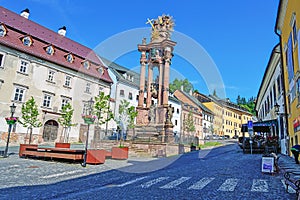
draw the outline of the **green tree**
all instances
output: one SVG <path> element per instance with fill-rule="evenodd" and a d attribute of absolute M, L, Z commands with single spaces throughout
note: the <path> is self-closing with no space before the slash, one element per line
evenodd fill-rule
<path fill-rule="evenodd" d="M 58 121 L 63 128 L 62 131 L 60 139 L 60 142 L 68 142 L 69 140 L 69 135 L 70 129 L 72 126 L 76 126 L 78 124 L 72 124 L 72 119 L 74 111 L 70 103 L 68 103 L 62 107 L 61 116 L 58 120 Z"/>
<path fill-rule="evenodd" d="M 31 143 L 32 137 L 32 129 L 35 128 L 41 127 L 42 125 L 38 118 L 39 113 L 38 110 L 36 103 L 33 97 L 32 97 L 22 105 L 21 113 L 22 113 L 21 119 L 19 119 L 19 121 L 23 126 L 23 127 L 27 128 L 27 133 L 29 132 L 29 144 Z M 26 139 L 25 142 L 26 144 Z M 27 138 L 27 134 L 26 135 Z"/>
<path fill-rule="evenodd" d="M 173 93 L 177 90 L 182 90 L 183 87 L 183 91 L 189 93 L 187 92 L 193 91 L 193 85 L 187 80 L 189 79 L 180 80 L 176 78 L 175 78 L 173 82 L 171 84 L 170 82 L 169 89 L 170 87 L 170 92 Z"/>
<path fill-rule="evenodd" d="M 237 100 L 237 104 L 251 113 L 253 114 L 251 115 L 256 115 L 255 106 L 255 97 L 252 97 L 247 100 L 249 101 L 246 101 L 245 97 L 242 97 L 238 96 Z"/>
<path fill-rule="evenodd" d="M 126 100 L 121 100 L 121 102 L 119 108 L 119 115 L 117 119 L 116 120 L 119 125 L 120 129 L 121 127 L 122 132 L 120 140 L 122 141 L 124 138 L 123 139 L 123 134 L 126 133 L 128 127 L 129 128 L 134 128 L 134 123 L 135 119 L 138 114 L 138 112 L 136 111 L 134 106 L 130 106 L 130 102 L 129 102 Z"/>
<path fill-rule="evenodd" d="M 195 127 L 194 121 L 193 119 L 193 115 L 192 111 L 189 111 L 189 115 L 188 113 L 187 119 L 184 120 L 183 125 L 184 131 L 188 132 L 188 133 L 192 132 L 196 130 Z"/>
<path fill-rule="evenodd" d="M 100 93 L 95 99 L 94 109 L 92 113 L 96 115 L 96 122 L 97 130 L 95 134 L 94 135 L 94 141 L 98 141 L 100 138 L 100 125 L 104 124 L 110 120 L 114 118 L 112 111 L 110 109 L 109 103 L 110 97 L 109 95 L 105 95 L 105 93 L 104 92 L 100 92 Z"/>
<path fill-rule="evenodd" d="M 218 97 L 217 94 L 216 89 L 214 89 L 213 92 L 213 96 Z"/>

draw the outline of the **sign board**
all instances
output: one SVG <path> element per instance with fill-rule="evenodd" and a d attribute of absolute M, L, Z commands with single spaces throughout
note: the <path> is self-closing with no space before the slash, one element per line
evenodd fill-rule
<path fill-rule="evenodd" d="M 249 120 L 247 124 L 248 130 L 249 135 L 252 136 L 253 134 L 253 121 Z"/>
<path fill-rule="evenodd" d="M 274 157 L 262 157 L 262 172 L 273 173 L 274 171 Z"/>
<path fill-rule="evenodd" d="M 253 121 L 249 120 L 247 125 L 248 127 L 248 129 L 253 129 Z"/>

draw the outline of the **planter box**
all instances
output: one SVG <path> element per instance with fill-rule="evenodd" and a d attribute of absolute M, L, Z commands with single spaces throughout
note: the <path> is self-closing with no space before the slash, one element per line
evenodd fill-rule
<path fill-rule="evenodd" d="M 55 148 L 70 148 L 70 143 L 61 143 L 57 142 L 56 144 L 55 142 Z"/>
<path fill-rule="evenodd" d="M 87 158 L 86 163 L 89 164 L 101 164 L 105 163 L 106 154 L 106 150 L 93 149 L 89 149 L 88 151 L 87 149 Z"/>
<path fill-rule="evenodd" d="M 23 152 L 27 150 L 27 148 L 32 149 L 32 150 L 35 149 L 37 150 L 38 146 L 37 144 L 20 144 L 19 153 L 19 157 L 25 156 L 23 154 Z"/>
<path fill-rule="evenodd" d="M 129 148 L 127 147 L 112 147 L 112 150 L 111 155 L 112 159 L 128 159 L 128 152 Z"/>

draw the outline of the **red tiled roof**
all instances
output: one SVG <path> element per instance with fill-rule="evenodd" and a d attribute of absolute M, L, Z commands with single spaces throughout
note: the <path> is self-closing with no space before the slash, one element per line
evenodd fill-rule
<path fill-rule="evenodd" d="M 0 44 L 8 46 L 44 59 L 72 69 L 76 71 L 79 71 L 101 79 L 112 84 L 112 80 L 107 71 L 107 69 L 98 57 L 93 50 L 59 34 L 36 23 L 19 15 L 4 8 L 0 6 L 0 23 L 3 23 L 7 27 L 8 31 L 6 36 L 0 38 Z M 30 35 L 33 39 L 33 44 L 29 47 L 23 45 L 20 39 L 26 35 Z M 50 44 L 54 45 L 55 51 L 54 55 L 49 55 L 46 53 L 44 48 Z M 74 55 L 75 59 L 73 63 L 66 62 L 65 55 L 71 53 Z M 88 60 L 92 62 L 89 70 L 83 68 L 81 61 Z M 105 68 L 103 76 L 97 70 L 101 66 L 104 70 Z"/>

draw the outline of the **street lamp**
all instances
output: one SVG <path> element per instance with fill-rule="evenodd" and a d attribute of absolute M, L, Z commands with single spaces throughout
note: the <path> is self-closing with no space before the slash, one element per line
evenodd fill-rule
<path fill-rule="evenodd" d="M 88 144 L 89 136 L 89 130 L 90 124 L 93 124 L 95 119 L 93 115 L 92 116 L 93 110 L 93 108 L 94 102 L 92 97 L 90 100 L 86 102 L 85 107 L 83 113 L 83 117 L 84 121 L 88 126 L 86 137 L 85 151 L 84 155 L 84 159 L 82 165 L 84 167 L 86 167 L 87 153 Z"/>
<path fill-rule="evenodd" d="M 14 102 L 10 107 L 10 111 L 11 115 L 10 120 L 7 120 L 9 126 L 8 129 L 8 134 L 6 146 L 4 153 L 4 157 L 8 157 L 7 152 L 8 154 L 8 148 L 10 136 L 11 131 L 12 127 L 15 122 L 13 119 L 13 116 L 15 112 L 16 106 L 15 107 Z M 10 121 L 13 121 L 13 123 L 8 122 Z"/>

